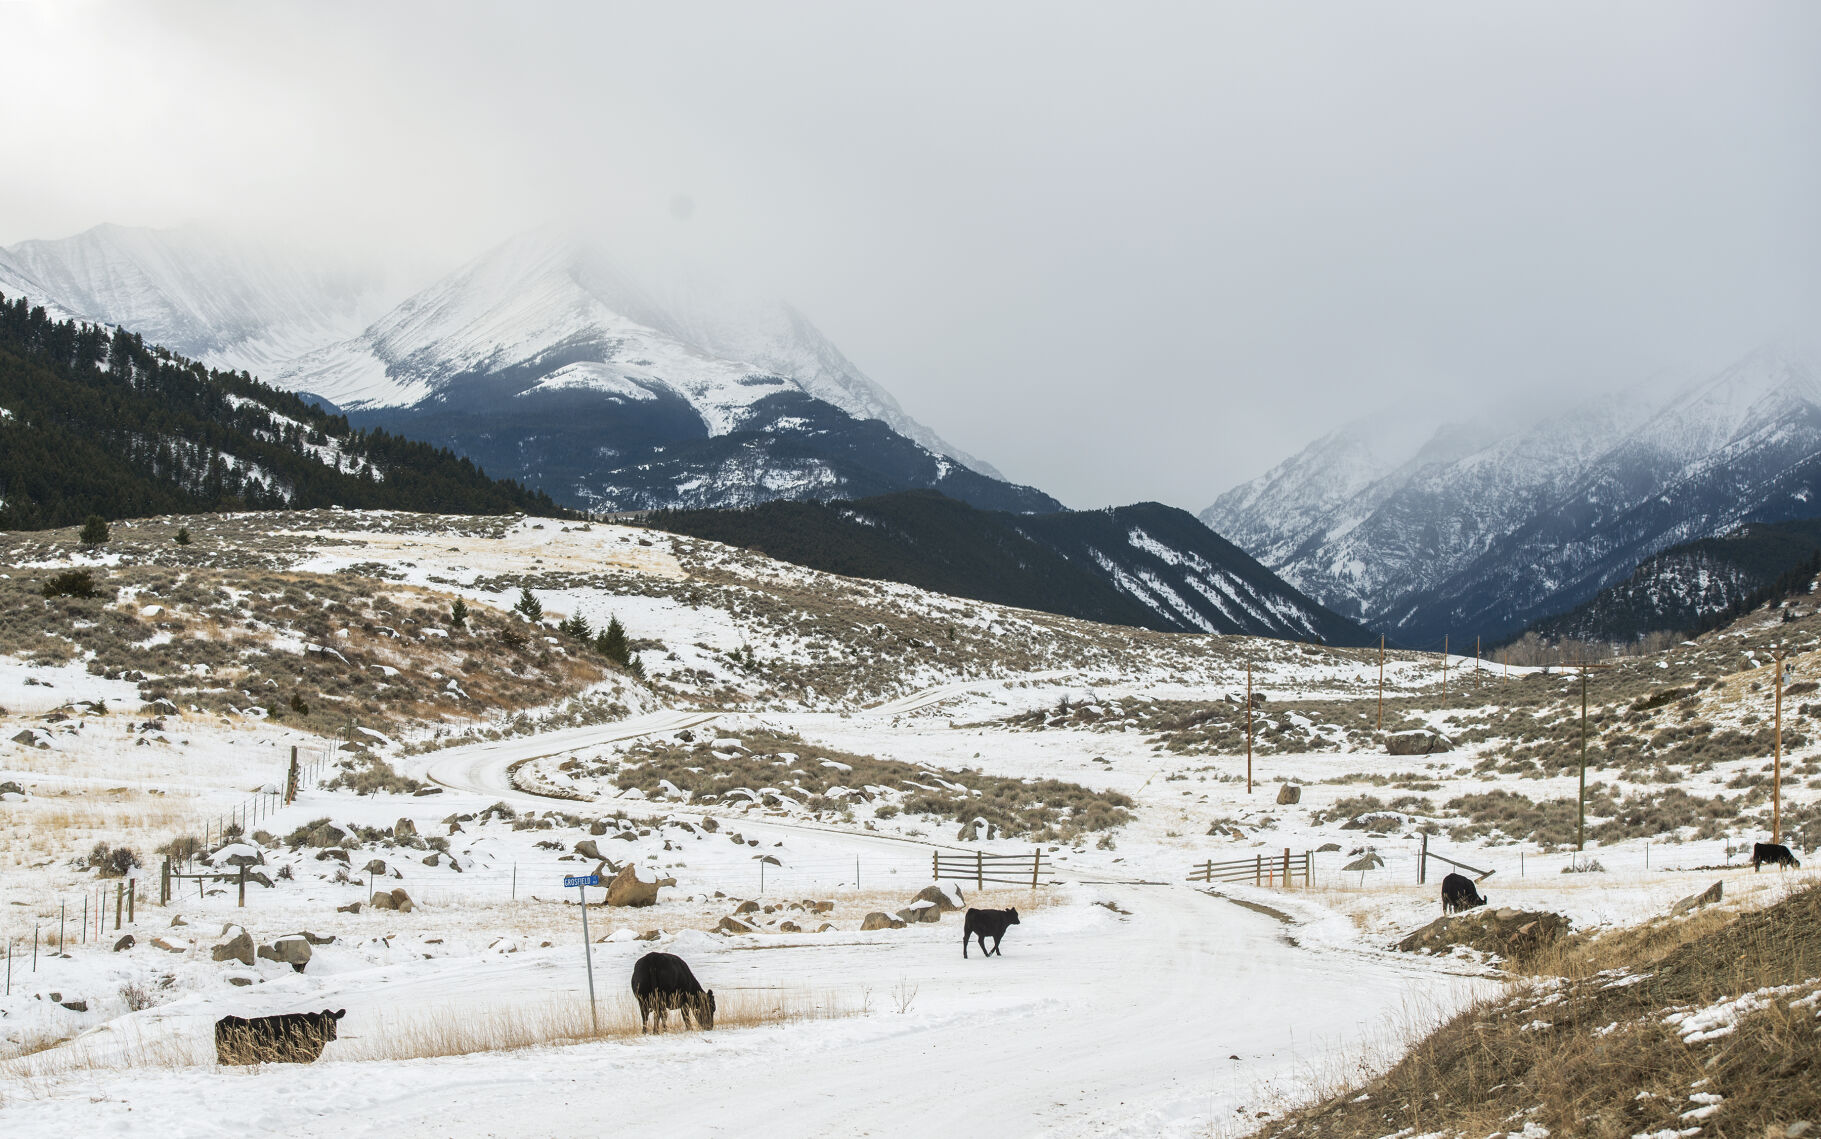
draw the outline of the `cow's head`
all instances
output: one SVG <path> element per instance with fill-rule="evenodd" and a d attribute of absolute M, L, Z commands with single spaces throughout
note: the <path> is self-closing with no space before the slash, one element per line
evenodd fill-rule
<path fill-rule="evenodd" d="M 1488 905 L 1488 899 L 1477 892 L 1473 891 L 1471 896 L 1464 904 L 1464 908 L 1473 908 Z"/>
<path fill-rule="evenodd" d="M 323 1040 L 337 1040 L 337 1022 L 347 1014 L 345 1009 L 331 1011 L 326 1009 L 321 1014 L 321 1024 L 324 1030 Z"/>
<path fill-rule="evenodd" d="M 700 994 L 697 999 L 697 1017 L 701 1027 L 705 1030 L 713 1029 L 716 1006 L 715 995 L 712 989 Z"/>
<path fill-rule="evenodd" d="M 1007 909 L 1008 919 L 1008 924 L 1021 924 L 1018 914 L 1015 907 Z"/>

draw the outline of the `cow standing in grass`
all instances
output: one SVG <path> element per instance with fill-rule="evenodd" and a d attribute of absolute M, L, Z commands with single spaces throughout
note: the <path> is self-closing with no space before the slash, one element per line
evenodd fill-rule
<path fill-rule="evenodd" d="M 319 1058 L 327 1042 L 337 1039 L 337 1022 L 346 1014 L 346 1009 L 316 1013 L 288 1014 L 249 1018 L 230 1016 L 220 1018 L 215 1025 L 215 1040 L 219 1063 L 241 1065 L 264 1063 L 310 1063 Z"/>
<path fill-rule="evenodd" d="M 964 959 L 968 957 L 969 940 L 977 935 L 984 955 L 1002 954 L 999 949 L 1005 932 L 1011 925 L 1022 924 L 1015 908 L 1001 910 L 979 909 L 969 908 L 965 914 L 963 943 Z M 993 938 L 993 947 L 989 950 L 985 941 L 989 936 Z"/>
<path fill-rule="evenodd" d="M 703 989 L 685 962 L 679 956 L 653 951 L 640 958 L 633 971 L 631 986 L 640 1006 L 642 1032 L 663 1031 L 669 1011 L 680 1010 L 685 1028 L 691 1027 L 692 1016 L 703 1030 L 714 1028 L 716 1005 L 713 991 Z M 655 1030 L 649 1022 L 655 1021 Z"/>
<path fill-rule="evenodd" d="M 1763 864 L 1772 864 L 1788 869 L 1800 868 L 1800 862 L 1786 845 L 1767 843 L 1754 843 L 1752 862 L 1754 872 L 1758 871 Z"/>
<path fill-rule="evenodd" d="M 1478 894 L 1472 881 L 1461 874 L 1450 872 L 1444 879 L 1442 885 L 1442 903 L 1444 914 L 1459 912 L 1487 904 L 1487 900 Z"/>

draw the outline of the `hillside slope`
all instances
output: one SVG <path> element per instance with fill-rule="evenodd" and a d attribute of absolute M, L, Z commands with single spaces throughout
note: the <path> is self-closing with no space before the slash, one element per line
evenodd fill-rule
<path fill-rule="evenodd" d="M 466 458 L 378 431 L 355 431 L 343 419 L 242 375 L 205 370 L 127 333 L 51 319 L 40 309 L 0 296 L 0 528 L 33 529 L 75 524 L 93 513 L 116 519 L 157 513 L 329 506 L 434 510 L 452 513 L 519 511 L 554 515 L 559 509 L 544 495 L 489 478 Z"/>
<path fill-rule="evenodd" d="M 1652 632 L 1689 632 L 1704 629 L 1760 604 L 1781 580 L 1804 589 L 1821 568 L 1821 519 L 1777 523 L 1753 523 L 1716 538 L 1705 538 L 1671 547 L 1645 560 L 1627 577 L 1571 611 L 1539 621 L 1529 630 L 1546 639 L 1573 639 L 1618 642 L 1636 639 Z"/>
<path fill-rule="evenodd" d="M 649 521 L 658 528 L 755 550 L 799 565 L 857 577 L 896 581 L 943 593 L 1103 622 L 1171 631 L 1243 633 L 1354 646 L 1373 640 L 1365 630 L 1309 600 L 1184 512 L 1153 503 L 1095 511 L 1021 515 L 984 511 L 931 492 L 907 492 L 844 502 L 774 502 L 742 510 L 658 512 Z"/>

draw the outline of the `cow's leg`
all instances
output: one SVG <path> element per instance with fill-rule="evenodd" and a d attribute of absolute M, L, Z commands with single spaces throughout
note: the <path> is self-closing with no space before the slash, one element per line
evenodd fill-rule
<path fill-rule="evenodd" d="M 641 1017 L 641 1034 L 650 1033 L 651 1000 L 647 995 L 639 994 L 637 998 L 639 1005 Z"/>
<path fill-rule="evenodd" d="M 679 1009 L 684 1029 L 689 1030 L 694 1029 L 693 1016 L 693 1007 L 694 1003 L 691 997 L 685 995 L 679 1001 Z"/>
<path fill-rule="evenodd" d="M 963 947 L 964 953 L 964 959 L 968 958 L 969 943 L 974 935 L 972 932 L 964 929 Z"/>

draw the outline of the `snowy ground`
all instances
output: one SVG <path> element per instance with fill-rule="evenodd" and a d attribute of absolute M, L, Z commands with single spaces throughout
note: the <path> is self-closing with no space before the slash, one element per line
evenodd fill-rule
<path fill-rule="evenodd" d="M 400 818 L 447 849 L 376 837 L 356 845 L 346 871 L 319 847 L 266 843 L 264 871 L 278 879 L 237 907 L 232 887 L 184 882 L 170 907 L 156 906 L 156 875 L 140 872 L 136 922 L 114 929 L 111 885 L 69 864 L 99 839 L 150 849 L 245 806 L 250 792 L 280 783 L 293 744 L 311 761 L 328 745 L 263 718 L 181 712 L 149 731 L 134 685 L 59 666 L 0 658 L 1 741 L 30 726 L 40 743 L 0 742 L 0 777 L 26 789 L 0 803 L 0 933 L 13 940 L 11 993 L 0 998 L 0 1130 L 17 1135 L 66 1126 L 131 1134 L 567 1135 L 630 1127 L 633 1132 L 919 1135 L 936 1126 L 994 1135 L 1232 1135 L 1387 1058 L 1408 1034 L 1498 983 L 1484 961 L 1397 954 L 1389 945 L 1435 916 L 1437 867 L 1419 887 L 1413 837 L 1368 834 L 1317 813 L 1372 786 L 1331 781 L 1364 773 L 1422 773 L 1436 802 L 1485 786 L 1473 748 L 1436 758 L 1328 751 L 1257 755 L 1249 793 L 1243 756 L 1170 755 L 1139 730 L 1010 730 L 1010 718 L 1060 701 L 1221 700 L 1244 682 L 1233 642 L 1204 639 L 1146 666 L 1140 641 L 1079 669 L 1049 661 L 1020 671 L 922 664 L 885 699 L 847 705 L 815 694 L 772 701 L 726 654 L 744 646 L 767 658 L 826 651 L 766 638 L 748 617 L 671 595 L 539 590 L 553 616 L 594 605 L 669 646 L 656 675 L 711 674 L 715 691 L 755 691 L 745 707 L 649 695 L 622 721 L 542 731 L 452 733 L 447 724 L 368 743 L 436 794 L 359 796 L 308 782 L 297 803 L 248 822 L 278 838 L 325 817 L 344 832 L 391 835 Z M 865 807 L 846 820 L 750 804 L 638 799 L 561 769 L 690 730 L 734 751 L 743 734 L 787 731 L 813 746 L 951 771 L 1059 779 L 1132 796 L 1135 818 L 1111 835 L 1048 843 L 1039 890 L 962 888 L 973 903 L 1021 908 L 1001 958 L 959 955 L 959 918 L 862 933 L 866 913 L 895 911 L 928 883 L 933 850 L 1030 852 L 1023 841 L 958 842 L 953 824 Z M 459 1055 L 399 1058 L 446 1027 L 574 1015 L 587 1004 L 579 909 L 560 879 L 598 864 L 574 849 L 589 840 L 606 856 L 676 880 L 652 909 L 591 908 L 595 979 L 609 1017 L 625 1019 L 630 964 L 653 947 L 680 953 L 718 994 L 800 1013 L 791 1023 Z M 1603 874 L 1561 874 L 1568 852 L 1432 839 L 1433 848 L 1494 874 L 1481 885 L 1494 904 L 1556 910 L 1582 928 L 1633 923 L 1722 878 L 1730 905 L 1757 905 L 1796 878 L 1724 868 L 1727 840 L 1602 846 Z M 598 525 L 588 533 L 518 524 L 498 538 L 363 531 L 297 535 L 299 572 L 330 572 L 379 558 L 405 568 L 411 581 L 499 604 L 487 580 L 515 572 L 616 571 L 674 585 L 688 570 L 667 547 L 640 545 L 641 532 Z M 346 1007 L 342 1033 L 317 1065 L 227 1071 L 214 1065 L 209 1027 L 218 1016 Z M 1366 658 L 1265 645 L 1246 652 L 1278 697 L 1361 694 L 1377 675 Z M 1188 884 L 1198 861 L 1317 851 L 1312 889 Z M 227 924 L 243 925 L 260 944 L 304 929 L 324 939 L 306 969 L 211 960 Z M 884 587 L 875 600 L 990 630 L 1026 620 L 1012 612 Z M 711 932 L 746 899 L 775 909 L 742 916 L 755 933 Z M 497 802 L 524 816 L 566 815 L 529 830 L 482 814 Z M 1394 660 L 1388 682 L 1399 692 L 1428 683 L 1420 665 Z M 413 912 L 374 911 L 369 890 L 406 889 Z M 108 913 L 105 932 L 75 932 L 84 900 Z M 79 700 L 104 700 L 109 711 L 41 719 Z M 1340 869 L 1367 845 L 1384 863 L 1367 872 Z M 1531 796 L 1571 793 L 1554 777 L 1521 784 Z M 520 787 L 562 785 L 585 799 L 548 799 Z M 1275 804 L 1281 782 L 1303 788 L 1295 807 Z M 801 587 L 804 570 L 763 568 Z M 68 955 L 51 948 L 60 911 Z M 422 749 L 438 731 L 460 746 Z M 1719 786 L 1745 763 L 1713 772 Z"/>

